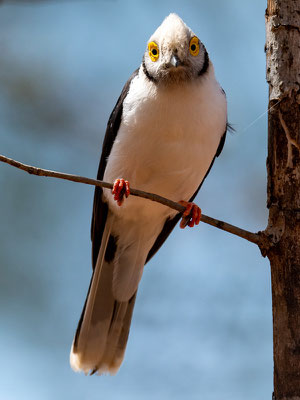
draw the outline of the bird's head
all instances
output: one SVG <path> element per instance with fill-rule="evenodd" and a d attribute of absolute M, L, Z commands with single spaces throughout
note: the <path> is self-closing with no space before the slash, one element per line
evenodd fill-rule
<path fill-rule="evenodd" d="M 207 70 L 209 62 L 207 53 L 205 47 L 192 31 L 182 20 L 177 14 L 170 14 L 162 23 L 150 38 L 147 45 L 143 60 L 143 69 L 148 78 L 157 83 L 165 83 L 170 84 L 174 82 L 191 80 L 196 78 Z"/>

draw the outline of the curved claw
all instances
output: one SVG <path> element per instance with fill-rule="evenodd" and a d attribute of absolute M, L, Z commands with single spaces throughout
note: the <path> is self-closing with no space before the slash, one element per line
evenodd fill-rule
<path fill-rule="evenodd" d="M 201 217 L 201 210 L 195 203 L 183 201 L 179 201 L 179 203 L 185 207 L 187 207 L 186 208 L 182 216 L 182 218 L 180 224 L 180 228 L 184 229 L 187 225 L 190 227 L 194 227 L 194 225 L 198 225 L 200 221 Z"/>
<path fill-rule="evenodd" d="M 124 196 L 127 198 L 129 196 L 130 192 L 130 186 L 128 181 L 122 178 L 115 180 L 113 186 L 112 193 L 114 196 L 114 200 L 118 202 L 116 203 L 120 206 L 121 206 L 124 200 Z"/>

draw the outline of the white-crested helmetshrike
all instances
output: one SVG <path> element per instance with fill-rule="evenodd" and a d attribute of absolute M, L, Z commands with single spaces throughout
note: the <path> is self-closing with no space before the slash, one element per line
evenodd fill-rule
<path fill-rule="evenodd" d="M 132 187 L 164 196 L 185 206 L 186 210 L 180 225 L 184 227 L 186 223 L 191 227 L 199 223 L 201 211 L 192 201 L 198 192 L 215 159 L 222 152 L 227 128 L 227 110 L 225 94 L 215 78 L 213 65 L 203 44 L 176 14 L 170 14 L 149 39 L 141 65 L 132 75 L 126 83 L 108 122 L 97 178 L 114 183 L 113 191 L 96 187 L 95 191 L 91 232 L 92 238 L 93 274 L 85 303 L 73 343 L 70 358 L 73 369 L 91 373 L 116 373 L 124 357 L 137 290 L 145 264 L 158 250 L 183 215 L 159 203 L 130 195 L 129 182 Z"/>

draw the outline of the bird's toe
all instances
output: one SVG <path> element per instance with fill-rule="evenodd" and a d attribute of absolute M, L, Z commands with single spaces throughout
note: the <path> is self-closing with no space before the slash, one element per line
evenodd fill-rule
<path fill-rule="evenodd" d="M 124 200 L 124 196 L 127 198 L 129 196 L 130 192 L 130 188 L 129 183 L 128 181 L 122 178 L 115 180 L 113 185 L 112 194 L 114 195 L 114 199 L 117 203 L 120 207 L 121 206 Z"/>
<path fill-rule="evenodd" d="M 184 212 L 183 213 L 182 218 L 180 224 L 180 228 L 184 229 L 187 225 L 190 227 L 194 227 L 195 224 L 198 225 L 200 221 L 201 217 L 201 210 L 195 203 L 183 201 L 178 202 L 186 208 Z"/>

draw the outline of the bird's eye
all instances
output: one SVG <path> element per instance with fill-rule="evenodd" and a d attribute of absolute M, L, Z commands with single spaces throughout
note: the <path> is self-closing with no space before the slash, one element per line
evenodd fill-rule
<path fill-rule="evenodd" d="M 154 42 L 150 42 L 148 45 L 148 49 L 150 58 L 153 62 L 157 61 L 159 57 L 159 50 L 158 45 Z"/>
<path fill-rule="evenodd" d="M 196 56 L 199 54 L 199 48 L 200 50 L 199 43 L 199 39 L 195 36 L 191 38 L 189 46 L 189 50 L 191 55 Z"/>

